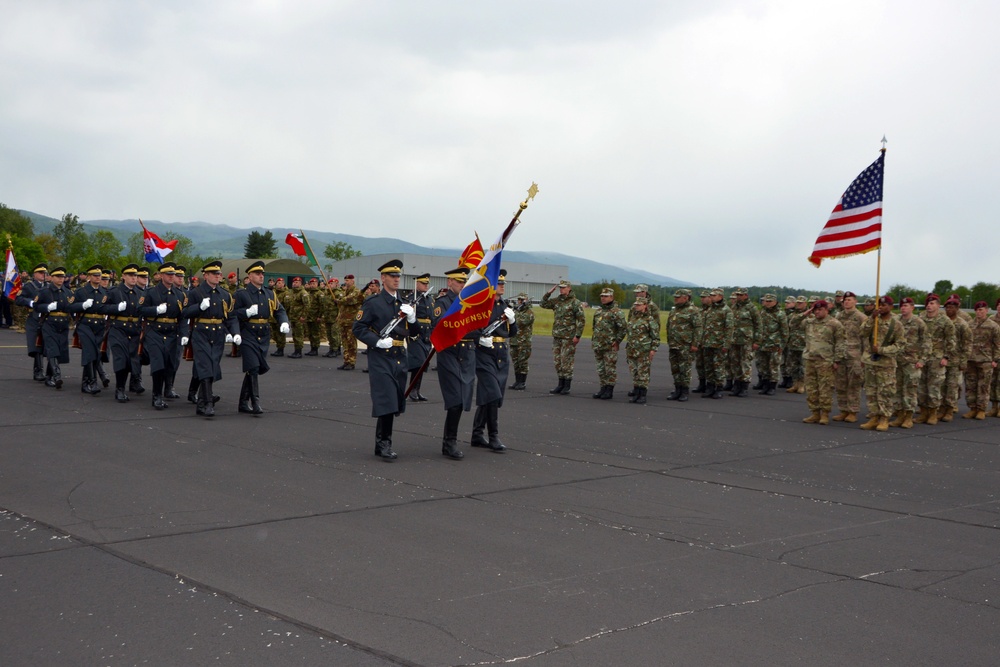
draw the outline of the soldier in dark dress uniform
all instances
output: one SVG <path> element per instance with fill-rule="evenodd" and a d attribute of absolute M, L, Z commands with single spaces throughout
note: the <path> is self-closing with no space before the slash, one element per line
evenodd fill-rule
<path fill-rule="evenodd" d="M 246 287 L 235 292 L 234 309 L 239 326 L 242 343 L 240 347 L 243 369 L 245 374 L 239 402 L 239 412 L 258 415 L 263 414 L 260 404 L 258 377 L 268 371 L 267 354 L 270 343 L 270 321 L 272 317 L 279 322 L 279 329 L 283 334 L 291 331 L 288 317 L 273 290 L 264 285 L 264 262 L 258 261 L 251 264 L 247 269 L 249 283 Z"/>
<path fill-rule="evenodd" d="M 144 393 L 145 389 L 142 383 L 142 360 L 137 353 L 133 359 L 129 384 L 129 391 L 138 395 Z M 139 293 L 140 297 L 143 296 L 149 287 L 149 268 L 145 266 L 141 266 L 137 268 L 134 289 Z"/>
<path fill-rule="evenodd" d="M 110 320 L 106 318 L 105 322 L 104 337 L 101 342 L 101 350 L 95 363 L 96 372 L 101 381 L 104 388 L 107 388 L 110 384 L 110 379 L 104 368 L 103 363 L 109 361 L 107 346 L 107 339 L 110 327 Z M 106 268 L 102 268 L 100 283 L 100 287 L 105 294 L 110 294 L 110 289 L 111 271 Z M 105 314 L 113 314 L 111 311 L 106 309 Z"/>
<path fill-rule="evenodd" d="M 208 263 L 202 268 L 203 278 L 201 285 L 189 293 L 189 305 L 184 309 L 182 316 L 192 318 L 191 341 L 194 358 L 194 375 L 200 386 L 197 398 L 196 414 L 210 417 L 215 415 L 214 404 L 217 400 L 212 391 L 214 382 L 222 379 L 221 359 L 225 352 L 225 344 L 232 343 L 239 345 L 242 341 L 233 309 L 233 298 L 219 283 L 221 279 L 221 262 L 216 260 Z"/>
<path fill-rule="evenodd" d="M 174 357 L 170 372 L 165 379 L 164 396 L 168 399 L 181 398 L 175 389 L 175 382 L 177 371 L 180 367 L 180 361 L 182 357 L 184 345 L 189 338 L 190 332 L 187 326 L 189 320 L 179 316 L 178 327 L 178 343 L 174 351 Z M 186 284 L 186 268 L 182 265 L 174 264 L 173 290 L 187 298 L 189 290 Z"/>
<path fill-rule="evenodd" d="M 154 287 L 148 289 L 142 297 L 143 303 L 139 310 L 143 318 L 143 352 L 148 361 L 153 384 L 152 405 L 157 411 L 169 408 L 164 398 L 175 399 L 180 397 L 173 389 L 172 383 L 179 361 L 180 348 L 179 344 L 181 336 L 187 336 L 187 320 L 180 315 L 188 304 L 186 292 L 176 287 L 176 269 L 174 263 L 166 262 L 159 267 L 160 283 Z"/>
<path fill-rule="evenodd" d="M 417 316 L 417 321 L 415 325 L 416 334 L 412 336 L 408 342 L 407 360 L 411 378 L 411 382 L 416 378 L 416 383 L 410 393 L 410 400 L 414 402 L 420 402 L 429 400 L 419 392 L 423 376 L 417 377 L 417 373 L 430 353 L 431 347 L 429 338 L 431 327 L 431 315 L 435 300 L 429 291 L 430 273 L 425 273 L 415 278 L 414 295 L 414 306 Z"/>
<path fill-rule="evenodd" d="M 477 332 L 480 336 L 476 348 L 476 377 L 477 381 L 476 398 L 477 409 L 474 417 L 471 443 L 472 447 L 486 447 L 495 452 L 503 452 L 506 448 L 498 436 L 498 410 L 502 405 L 510 367 L 508 339 L 517 332 L 514 310 L 503 300 L 506 270 L 501 269 L 497 285 L 494 305 L 488 325 Z M 484 430 L 488 436 L 484 438 Z"/>
<path fill-rule="evenodd" d="M 438 353 L 437 371 L 446 413 L 442 445 L 442 454 L 457 461 L 464 457 L 463 452 L 457 448 L 457 432 L 462 412 L 471 410 L 476 366 L 476 354 L 475 349 L 479 336 L 476 331 L 470 331 L 460 341 Z M 467 267 L 459 267 L 446 273 L 448 293 L 436 300 L 432 315 L 432 326 L 436 326 L 458 296 L 465 284 L 469 271 Z"/>
<path fill-rule="evenodd" d="M 352 329 L 353 336 L 365 343 L 369 350 L 368 359 L 369 379 L 372 402 L 372 416 L 377 418 L 374 454 L 386 461 L 396 460 L 397 455 L 392 449 L 392 432 L 394 417 L 404 412 L 406 407 L 404 397 L 407 374 L 407 362 L 406 339 L 416 332 L 416 312 L 413 306 L 402 303 L 398 290 L 402 269 L 402 260 L 393 259 L 379 267 L 383 289 L 365 300 L 357 314 Z M 390 331 L 383 330 L 397 319 L 402 317 Z"/>
<path fill-rule="evenodd" d="M 125 391 L 126 381 L 139 365 L 139 348 L 142 331 L 140 321 L 140 308 L 143 304 L 144 295 L 137 287 L 138 264 L 128 264 L 122 270 L 122 281 L 109 291 L 107 301 L 111 327 L 108 333 L 108 347 L 111 352 L 112 364 L 116 382 L 115 397 L 117 401 L 123 403 L 129 400 Z M 129 390 L 134 391 L 136 381 L 134 375 L 129 383 Z"/>
<path fill-rule="evenodd" d="M 25 325 L 26 344 L 28 355 L 33 358 L 33 380 L 38 381 L 45 381 L 46 377 L 43 362 L 44 353 L 42 349 L 36 346 L 40 329 L 41 313 L 34 310 L 33 305 L 39 295 L 46 287 L 46 279 L 48 271 L 48 266 L 45 262 L 34 267 L 32 271 L 32 279 L 24 283 L 21 290 L 15 300 L 15 304 L 29 309 Z"/>
<path fill-rule="evenodd" d="M 76 302 L 73 294 L 64 284 L 66 272 L 64 267 L 57 267 L 50 272 L 50 283 L 32 303 L 33 310 L 44 315 L 41 325 L 44 353 L 48 361 L 45 384 L 60 390 L 63 384 L 60 363 L 69 363 L 69 326 L 71 314 L 85 311 L 93 305 L 92 301 Z"/>
<path fill-rule="evenodd" d="M 82 380 L 81 391 L 93 395 L 99 394 L 102 388 L 98 386 L 97 364 L 100 360 L 100 350 L 105 331 L 107 293 L 100 285 L 103 267 L 95 264 L 86 271 L 87 282 L 76 290 L 74 294 L 75 301 L 81 303 L 89 299 L 95 304 L 77 319 L 76 334 L 79 341 L 81 352 Z"/>

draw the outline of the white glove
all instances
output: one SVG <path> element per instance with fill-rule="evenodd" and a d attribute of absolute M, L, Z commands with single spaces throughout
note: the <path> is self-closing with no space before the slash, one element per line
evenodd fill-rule
<path fill-rule="evenodd" d="M 186 347 L 190 339 L 186 336 L 182 336 L 180 340 L 180 343 L 181 347 Z"/>
<path fill-rule="evenodd" d="M 124 312 L 127 308 L 128 304 L 129 303 L 125 301 L 121 301 L 118 305 L 117 308 L 118 312 Z"/>
<path fill-rule="evenodd" d="M 515 313 L 512 308 L 509 307 L 504 310 L 504 315 L 507 319 L 509 324 L 514 324 L 515 320 Z"/>
<path fill-rule="evenodd" d="M 47 306 L 47 310 L 48 312 L 52 312 L 56 310 L 58 305 L 57 302 L 50 302 Z"/>
<path fill-rule="evenodd" d="M 209 297 L 205 297 L 202 301 L 200 305 L 200 309 L 203 311 L 209 309 L 211 305 L 211 300 Z"/>
<path fill-rule="evenodd" d="M 492 338 L 486 337 L 481 337 L 478 342 L 482 347 L 490 349 L 494 348 Z"/>
<path fill-rule="evenodd" d="M 246 313 L 247 317 L 255 317 L 258 312 L 258 306 L 255 304 L 246 309 Z"/>
<path fill-rule="evenodd" d="M 33 309 L 34 303 L 35 305 L 35 301 L 33 298 L 29 303 L 29 308 Z"/>
<path fill-rule="evenodd" d="M 392 338 L 387 336 L 382 338 L 377 342 L 376 347 L 380 349 L 389 349 L 393 347 Z"/>
<path fill-rule="evenodd" d="M 82 304 L 82 308 L 83 310 L 87 310 L 92 307 L 94 303 L 94 299 L 86 299 Z"/>
<path fill-rule="evenodd" d="M 279 332 L 283 334 L 287 334 L 290 333 L 291 328 L 289 323 L 285 322 L 280 324 L 279 328 Z"/>
<path fill-rule="evenodd" d="M 400 305 L 400 313 L 405 315 L 407 322 L 413 324 L 416 320 L 416 316 L 415 309 L 411 306 L 407 304 Z"/>
<path fill-rule="evenodd" d="M 156 311 L 157 315 L 164 315 L 167 311 L 168 307 L 166 303 L 162 303 L 157 306 Z M 123 301 L 119 306 L 119 311 L 124 310 L 123 306 L 126 304 Z"/>
<path fill-rule="evenodd" d="M 226 345 L 227 344 L 231 343 L 235 340 L 234 339 L 233 335 L 227 333 L 225 340 Z"/>
<path fill-rule="evenodd" d="M 240 334 L 237 334 L 232 336 L 232 341 L 236 346 L 240 346 L 242 342 L 242 338 Z"/>

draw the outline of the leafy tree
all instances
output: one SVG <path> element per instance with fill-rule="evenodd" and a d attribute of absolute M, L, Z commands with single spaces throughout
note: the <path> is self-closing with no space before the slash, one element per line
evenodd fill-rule
<path fill-rule="evenodd" d="M 1000 295 L 1000 285 L 979 281 L 971 287 L 971 292 L 970 296 L 973 304 L 979 301 L 985 301 L 992 309 Z"/>
<path fill-rule="evenodd" d="M 617 281 L 605 279 L 601 280 L 588 286 L 586 290 L 585 299 L 583 299 L 596 306 L 600 304 L 600 293 L 606 287 L 610 287 L 615 291 L 614 300 L 622 307 L 626 296 L 625 291 Z"/>
<path fill-rule="evenodd" d="M 40 244 L 30 238 L 19 236 L 12 236 L 12 245 L 15 259 L 16 259 L 19 269 L 30 272 L 33 267 L 45 260 L 45 254 Z"/>
<path fill-rule="evenodd" d="M 16 210 L 8 208 L 5 204 L 0 203 L 0 235 L 9 235 L 26 239 L 31 239 L 34 235 L 33 224 L 31 220 Z"/>
<path fill-rule="evenodd" d="M 943 300 L 954 291 L 954 287 L 952 281 L 944 279 L 943 280 L 939 280 L 935 283 L 932 291 L 940 296 Z"/>
<path fill-rule="evenodd" d="M 120 264 L 124 264 L 122 256 L 125 247 L 110 230 L 100 229 L 92 233 L 89 238 L 90 242 L 90 255 L 88 259 L 88 266 L 97 263 L 109 269 L 120 270 Z"/>
<path fill-rule="evenodd" d="M 45 233 L 35 236 L 35 242 L 40 246 L 43 257 L 40 261 L 47 259 L 51 262 L 55 261 L 59 254 L 59 241 L 54 235 Z"/>
<path fill-rule="evenodd" d="M 971 299 L 971 290 L 965 286 L 959 286 L 954 289 L 953 293 L 957 294 L 961 300 L 961 307 L 970 308 L 974 302 Z"/>
<path fill-rule="evenodd" d="M 923 303 L 926 293 L 909 285 L 903 284 L 894 284 L 887 289 L 884 294 L 892 297 L 897 305 L 902 297 L 907 297 L 913 298 L 916 303 Z"/>
<path fill-rule="evenodd" d="M 68 212 L 55 227 L 52 234 L 59 242 L 58 254 L 65 263 L 82 256 L 88 244 L 85 230 L 77 215 Z"/>
<path fill-rule="evenodd" d="M 275 258 L 278 256 L 276 242 L 271 231 L 269 230 L 263 233 L 256 231 L 251 231 L 248 236 L 244 248 L 245 254 L 245 258 L 252 259 L 264 259 Z"/>
<path fill-rule="evenodd" d="M 323 252 L 323 256 L 334 261 L 339 261 L 356 257 L 361 257 L 362 253 L 343 241 L 339 241 L 333 244 L 327 244 Z"/>

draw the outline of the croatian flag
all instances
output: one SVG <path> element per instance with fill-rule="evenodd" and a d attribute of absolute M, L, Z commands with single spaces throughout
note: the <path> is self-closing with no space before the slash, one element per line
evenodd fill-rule
<path fill-rule="evenodd" d="M 177 240 L 168 241 L 164 241 L 154 234 L 143 227 L 143 241 L 144 245 L 145 261 L 152 262 L 163 263 L 165 259 L 175 248 L 178 242 Z"/>
<path fill-rule="evenodd" d="M 4 279 L 3 286 L 3 297 L 14 300 L 22 288 L 20 276 L 20 272 L 17 266 L 12 249 L 6 250 L 6 258 Z"/>

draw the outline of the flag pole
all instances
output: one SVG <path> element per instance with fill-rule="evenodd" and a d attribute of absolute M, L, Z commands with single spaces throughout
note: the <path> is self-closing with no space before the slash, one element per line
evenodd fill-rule
<path fill-rule="evenodd" d="M 537 184 L 533 182 L 528 192 L 526 199 L 519 203 L 519 206 L 512 219 L 504 231 L 501 237 L 501 248 L 505 246 L 507 241 L 514 230 L 519 223 L 519 216 L 527 208 L 529 203 L 538 194 L 538 189 Z M 419 381 L 429 364 L 437 349 L 432 345 L 431 349 L 427 357 L 421 366 L 413 376 L 404 393 L 404 400 L 406 399 Z"/>
<path fill-rule="evenodd" d="M 329 292 L 333 295 L 333 290 L 329 280 L 309 242 L 302 229 L 300 227 L 300 233 L 307 248 L 310 255 L 315 259 L 317 268 L 318 268 Z"/>
<path fill-rule="evenodd" d="M 875 321 L 873 327 L 873 350 L 878 344 L 878 327 L 880 316 L 880 282 L 881 254 L 882 242 L 880 233 L 880 241 L 877 253 L 876 293 L 875 297 L 876 301 L 875 313 Z M 883 134 L 881 153 L 884 155 L 886 151 L 887 138 Z"/>

